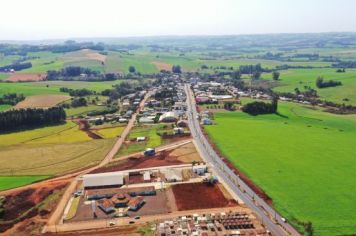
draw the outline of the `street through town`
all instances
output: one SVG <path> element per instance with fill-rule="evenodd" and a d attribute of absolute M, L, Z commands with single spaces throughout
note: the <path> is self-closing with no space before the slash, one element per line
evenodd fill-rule
<path fill-rule="evenodd" d="M 199 149 L 203 159 L 212 166 L 214 172 L 221 181 L 225 182 L 232 191 L 250 208 L 255 212 L 265 226 L 275 235 L 294 235 L 299 236 L 300 234 L 289 224 L 283 221 L 282 217 L 262 199 L 241 179 L 224 163 L 211 146 L 202 131 L 199 123 L 194 96 L 189 84 L 185 84 L 185 90 L 187 97 L 187 113 L 189 125 L 193 139 L 194 139 L 198 149 Z"/>

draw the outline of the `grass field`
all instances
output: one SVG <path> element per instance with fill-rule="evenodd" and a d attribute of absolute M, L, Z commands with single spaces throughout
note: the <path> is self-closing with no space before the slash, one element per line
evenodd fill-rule
<path fill-rule="evenodd" d="M 217 125 L 206 127 L 207 132 L 225 156 L 235 165 L 245 173 L 271 197 L 277 210 L 301 230 L 301 222 L 311 221 L 315 230 L 315 235 L 350 235 L 355 232 L 356 212 L 354 210 L 356 195 L 355 189 L 356 177 L 355 173 L 356 161 L 354 154 L 356 150 L 356 116 L 340 116 L 322 112 L 291 103 L 280 103 L 279 112 L 284 116 L 272 115 L 265 115 L 253 117 L 241 112 L 231 113 L 215 113 L 215 119 Z"/>
<path fill-rule="evenodd" d="M 12 83 L 0 83 L 0 97 L 4 94 L 11 93 L 21 93 L 25 95 L 25 96 L 47 94 L 66 94 L 59 91 L 60 87 L 66 87 L 74 89 L 80 89 L 85 88 L 99 92 L 108 89 L 112 88 L 112 85 L 120 83 L 122 81 L 118 80 L 117 81 L 97 82 L 91 82 L 69 81 L 52 81 L 34 82 Z"/>
<path fill-rule="evenodd" d="M 0 176 L 0 191 L 13 188 L 18 187 L 32 183 L 49 177 L 50 176 Z"/>
<path fill-rule="evenodd" d="M 3 111 L 7 110 L 7 109 L 11 108 L 11 105 L 0 105 L 0 112 Z"/>
<path fill-rule="evenodd" d="M 131 131 L 128 138 L 129 140 L 134 139 L 138 137 L 146 137 L 147 141 L 143 142 L 134 142 L 128 145 L 126 144 L 123 145 L 117 154 L 117 157 L 125 155 L 129 155 L 129 154 L 138 152 L 143 151 L 147 148 L 153 148 L 162 145 L 164 141 L 161 138 L 157 133 L 158 129 L 162 128 L 164 126 L 162 125 L 148 125 L 146 126 L 135 126 Z"/>

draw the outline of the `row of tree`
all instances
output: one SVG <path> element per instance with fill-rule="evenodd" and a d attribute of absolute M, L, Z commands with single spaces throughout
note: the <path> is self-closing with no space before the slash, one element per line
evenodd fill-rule
<path fill-rule="evenodd" d="M 32 63 L 30 62 L 25 62 L 23 63 L 15 63 L 8 65 L 0 67 L 0 72 L 7 72 L 11 70 L 18 71 L 19 71 L 30 68 L 32 67 Z"/>
<path fill-rule="evenodd" d="M 318 88 L 322 88 L 333 87 L 342 85 L 342 82 L 340 81 L 336 81 L 332 80 L 324 81 L 324 78 L 319 76 L 316 81 L 316 85 Z"/>
<path fill-rule="evenodd" d="M 61 92 L 69 93 L 70 96 L 77 97 L 89 96 L 95 94 L 96 94 L 96 92 L 88 89 L 82 88 L 84 89 L 72 89 L 65 87 L 61 87 L 60 89 L 60 93 Z"/>
<path fill-rule="evenodd" d="M 12 131 L 22 129 L 42 126 L 56 124 L 64 122 L 66 118 L 66 114 L 63 107 L 51 107 L 53 108 L 45 109 L 29 108 L 25 109 L 11 110 L 0 113 L 0 131 Z"/>
<path fill-rule="evenodd" d="M 247 113 L 251 115 L 269 114 L 277 113 L 278 105 L 278 98 L 277 96 L 273 96 L 272 103 L 267 103 L 259 101 L 254 101 L 256 102 L 249 103 L 243 106 L 242 111 Z"/>
<path fill-rule="evenodd" d="M 22 94 L 10 93 L 9 94 L 5 94 L 1 97 L 0 98 L 0 105 L 5 105 L 5 104 L 14 106 L 15 105 L 19 102 L 24 100 L 25 98 L 26 97 Z"/>

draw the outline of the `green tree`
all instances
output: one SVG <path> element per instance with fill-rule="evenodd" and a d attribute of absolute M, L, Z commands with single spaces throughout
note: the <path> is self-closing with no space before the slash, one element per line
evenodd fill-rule
<path fill-rule="evenodd" d="M 272 74 L 273 81 L 274 80 L 279 80 L 280 74 L 280 72 L 276 71 L 275 70 Z"/>
<path fill-rule="evenodd" d="M 135 73 L 136 72 L 136 68 L 133 66 L 129 66 L 129 72 L 131 73 Z"/>

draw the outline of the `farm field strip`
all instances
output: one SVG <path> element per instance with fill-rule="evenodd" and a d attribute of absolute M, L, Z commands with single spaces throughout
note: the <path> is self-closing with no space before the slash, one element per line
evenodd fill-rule
<path fill-rule="evenodd" d="M 18 187 L 33 183 L 34 182 L 48 178 L 49 176 L 0 176 L 0 191 Z"/>

